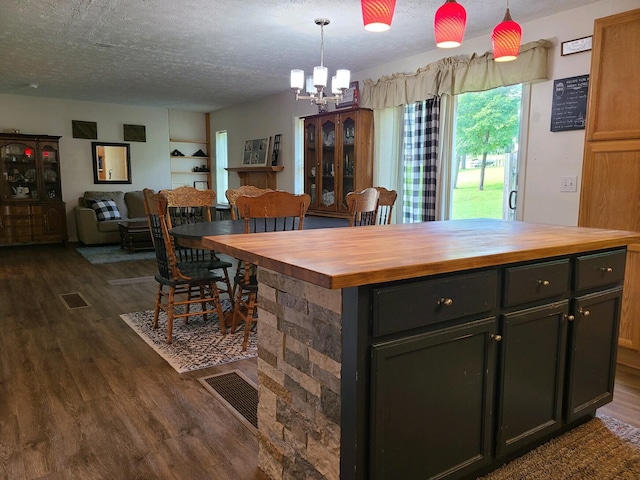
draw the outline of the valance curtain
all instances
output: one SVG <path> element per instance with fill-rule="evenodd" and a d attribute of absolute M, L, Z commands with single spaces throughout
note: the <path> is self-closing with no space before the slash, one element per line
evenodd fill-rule
<path fill-rule="evenodd" d="M 420 68 L 417 72 L 410 74 L 399 73 L 383 77 L 376 81 L 368 79 L 363 81 L 360 106 L 367 108 L 377 109 L 407 105 L 445 94 L 454 95 L 467 92 L 482 91 L 503 86 L 542 80 L 547 80 L 547 50 L 553 45 L 547 40 L 540 40 L 522 45 L 519 56 L 514 62 L 494 62 L 492 53 L 488 52 L 482 55 L 448 57 Z"/>

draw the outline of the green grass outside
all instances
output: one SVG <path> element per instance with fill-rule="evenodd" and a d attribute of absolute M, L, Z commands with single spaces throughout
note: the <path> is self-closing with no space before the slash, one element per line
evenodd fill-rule
<path fill-rule="evenodd" d="M 487 167 L 485 173 L 484 190 L 478 190 L 481 168 L 460 170 L 458 174 L 457 188 L 453 189 L 452 212 L 451 219 L 488 218 L 502 219 L 502 209 L 504 182 L 504 167 Z"/>

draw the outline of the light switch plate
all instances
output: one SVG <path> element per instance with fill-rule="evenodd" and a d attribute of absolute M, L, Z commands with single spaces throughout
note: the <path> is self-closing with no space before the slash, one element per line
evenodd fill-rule
<path fill-rule="evenodd" d="M 560 192 L 577 192 L 577 176 L 561 176 L 561 183 Z"/>

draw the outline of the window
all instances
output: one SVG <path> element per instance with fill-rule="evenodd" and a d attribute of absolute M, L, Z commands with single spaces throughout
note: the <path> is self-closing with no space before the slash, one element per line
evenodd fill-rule
<path fill-rule="evenodd" d="M 514 85 L 485 91 L 465 93 L 452 97 L 436 98 L 404 106 L 403 161 L 403 223 L 437 220 L 478 218 L 498 218 L 514 220 L 518 218 L 516 199 L 520 163 L 524 161 L 520 154 L 521 139 L 526 138 L 522 112 L 528 110 L 528 85 Z"/>
<path fill-rule="evenodd" d="M 456 108 L 455 121 L 455 140 L 451 164 L 451 205 L 449 219 L 486 218 L 515 219 L 515 198 L 517 186 L 520 127 L 520 116 L 522 100 L 522 85 L 515 85 L 478 92 L 463 93 L 455 97 Z"/>
<path fill-rule="evenodd" d="M 220 203 L 226 203 L 225 193 L 228 188 L 228 172 L 226 169 L 228 165 L 228 153 L 227 130 L 216 132 L 216 170 L 215 168 L 216 176 L 216 191 L 217 201 Z"/>

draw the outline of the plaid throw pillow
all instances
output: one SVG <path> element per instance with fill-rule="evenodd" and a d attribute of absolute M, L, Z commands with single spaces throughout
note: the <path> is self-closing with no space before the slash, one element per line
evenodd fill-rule
<path fill-rule="evenodd" d="M 117 220 L 121 219 L 121 215 L 116 204 L 113 200 L 92 199 L 87 201 L 92 209 L 96 212 L 97 217 L 99 221 L 110 220 Z"/>

